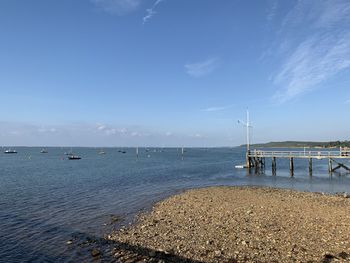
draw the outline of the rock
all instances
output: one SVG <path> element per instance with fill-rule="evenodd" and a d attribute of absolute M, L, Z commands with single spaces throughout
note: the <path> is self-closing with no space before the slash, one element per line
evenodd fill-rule
<path fill-rule="evenodd" d="M 111 224 L 113 224 L 121 220 L 122 218 L 120 216 L 116 215 L 112 215 L 111 214 L 110 219 Z"/>
<path fill-rule="evenodd" d="M 344 192 L 343 197 L 345 198 L 349 198 L 350 196 L 348 193 Z"/>
<path fill-rule="evenodd" d="M 323 254 L 325 255 L 323 255 L 325 259 L 331 259 L 335 258 L 335 256 L 327 252 L 325 253 Z"/>
<path fill-rule="evenodd" d="M 206 244 L 209 245 L 213 244 L 213 241 L 212 240 L 208 240 L 207 239 Z"/>
<path fill-rule="evenodd" d="M 149 256 L 151 257 L 155 257 L 156 256 L 156 252 L 152 250 L 149 252 Z"/>
<path fill-rule="evenodd" d="M 217 250 L 213 253 L 215 253 L 215 256 L 221 256 L 222 254 L 223 253 L 219 250 Z"/>
<path fill-rule="evenodd" d="M 343 259 L 345 259 L 349 258 L 350 255 L 347 253 L 343 251 L 344 252 L 339 253 L 338 256 Z"/>
<path fill-rule="evenodd" d="M 100 255 L 101 253 L 99 249 L 95 248 L 94 247 L 91 251 L 91 255 L 94 257 L 96 257 Z"/>

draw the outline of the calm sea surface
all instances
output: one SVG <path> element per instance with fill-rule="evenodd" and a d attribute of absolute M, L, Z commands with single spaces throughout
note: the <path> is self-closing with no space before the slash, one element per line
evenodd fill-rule
<path fill-rule="evenodd" d="M 63 153 L 71 149 L 63 148 L 47 148 L 48 154 L 40 154 L 40 148 L 16 148 L 17 154 L 0 154 L 0 262 L 86 262 L 93 261 L 88 251 L 92 245 L 88 242 L 103 237 L 116 227 L 120 226 L 111 222 L 112 214 L 123 218 L 123 223 L 127 224 L 139 212 L 150 208 L 153 203 L 173 194 L 189 188 L 220 185 L 260 185 L 330 193 L 350 191 L 350 176 L 336 174 L 329 176 L 327 170 L 327 162 L 316 160 L 313 165 L 314 173 L 310 178 L 308 174 L 307 160 L 295 160 L 295 173 L 293 178 L 289 177 L 288 160 L 277 160 L 277 176 L 271 176 L 271 161 L 267 160 L 265 173 L 260 175 L 247 175 L 246 169 L 235 169 L 234 165 L 244 163 L 244 148 L 221 148 L 201 149 L 187 148 L 182 161 L 181 151 L 175 148 L 154 149 L 150 148 L 148 152 L 143 148 L 139 148 L 139 159 L 136 158 L 135 149 L 125 148 L 126 153 L 121 153 L 119 148 L 105 148 L 106 155 L 98 155 L 99 148 L 73 148 L 73 152 L 81 156 L 81 160 L 69 161 Z M 67 240 L 72 240 L 72 244 L 66 245 Z"/>

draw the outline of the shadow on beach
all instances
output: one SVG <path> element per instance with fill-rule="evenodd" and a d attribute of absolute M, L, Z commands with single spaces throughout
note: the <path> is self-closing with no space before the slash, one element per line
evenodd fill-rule
<path fill-rule="evenodd" d="M 79 242 L 75 245 L 79 247 L 86 253 L 90 253 L 90 262 L 155 262 L 160 263 L 164 262 L 191 263 L 199 263 L 203 262 L 179 256 L 167 251 L 158 251 L 145 247 L 130 244 L 90 235 L 84 233 L 78 232 L 73 235 L 73 239 Z M 228 262 L 232 263 L 237 262 L 234 258 Z"/>

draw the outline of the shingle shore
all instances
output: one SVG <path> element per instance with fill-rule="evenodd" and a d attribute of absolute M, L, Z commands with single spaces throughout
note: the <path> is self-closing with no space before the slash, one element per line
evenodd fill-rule
<path fill-rule="evenodd" d="M 151 212 L 140 216 L 136 224 L 112 234 L 109 238 L 122 245 L 116 245 L 114 255 L 117 261 L 124 262 L 350 262 L 350 198 L 289 190 L 257 187 L 211 187 L 192 190 L 176 195 L 156 204 Z"/>

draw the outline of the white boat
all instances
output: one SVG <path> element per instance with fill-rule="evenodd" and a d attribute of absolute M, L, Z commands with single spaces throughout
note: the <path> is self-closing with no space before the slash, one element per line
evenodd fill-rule
<path fill-rule="evenodd" d="M 98 154 L 102 155 L 107 153 L 105 151 L 101 149 L 98 153 Z"/>
<path fill-rule="evenodd" d="M 241 165 L 235 165 L 235 168 L 240 169 L 248 168 L 247 167 L 247 165 L 243 164 Z"/>
<path fill-rule="evenodd" d="M 16 150 L 8 149 L 3 152 L 6 154 L 14 154 L 18 152 Z"/>
<path fill-rule="evenodd" d="M 68 156 L 68 159 L 71 160 L 79 160 L 82 158 L 79 156 L 75 155 L 72 155 Z"/>
<path fill-rule="evenodd" d="M 40 152 L 41 153 L 48 153 L 48 151 L 47 150 L 43 148 Z"/>

